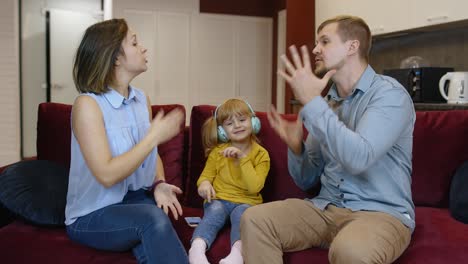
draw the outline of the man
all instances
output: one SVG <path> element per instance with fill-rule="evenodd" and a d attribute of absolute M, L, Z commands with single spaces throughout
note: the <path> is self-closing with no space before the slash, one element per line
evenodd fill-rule
<path fill-rule="evenodd" d="M 281 56 L 287 72 L 279 71 L 280 75 L 289 83 L 296 98 L 304 105 L 297 122 L 289 122 L 281 118 L 273 107 L 268 114 L 270 124 L 288 146 L 288 165 L 290 174 L 298 186 L 305 190 L 321 182 L 319 195 L 312 199 L 291 199 L 268 203 L 250 208 L 244 213 L 241 223 L 241 236 L 246 263 L 282 263 L 283 252 L 297 251 L 313 247 L 329 248 L 329 263 L 391 263 L 400 256 L 409 244 L 415 225 L 414 205 L 411 196 L 411 179 L 412 137 L 415 119 L 415 114 L 411 99 L 405 89 L 394 79 L 376 74 L 368 63 L 371 40 L 370 29 L 361 18 L 350 16 L 339 16 L 323 22 L 318 29 L 318 41 L 313 51 L 317 75 L 325 75 L 321 80 L 312 73 L 307 47 L 301 47 L 301 57 L 295 46 L 290 47 L 292 63 L 285 55 Z M 334 82 L 325 99 L 321 97 L 321 93 L 330 79 Z M 303 142 L 302 123 L 308 131 L 307 141 Z"/>

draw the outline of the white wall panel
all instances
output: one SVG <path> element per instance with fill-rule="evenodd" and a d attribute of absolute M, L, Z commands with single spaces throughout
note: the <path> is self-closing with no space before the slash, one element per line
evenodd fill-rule
<path fill-rule="evenodd" d="M 216 105 L 223 102 L 227 98 L 232 97 L 236 95 L 236 77 L 237 63 L 235 49 L 236 42 L 234 32 L 234 22 L 230 19 L 226 19 L 221 16 L 207 15 L 200 15 L 193 18 L 193 39 L 192 52 L 194 60 L 193 71 L 195 75 L 193 84 L 195 90 L 198 91 L 198 96 L 193 97 L 193 105 L 204 104 L 209 104 Z"/>
<path fill-rule="evenodd" d="M 18 12 L 18 1 L 14 0 L 3 0 L 0 5 L 0 73 L 0 82 L 2 85 L 2 95 L 0 98 L 0 129 L 1 133 L 0 142 L 0 167 L 13 162 L 19 161 L 20 157 L 20 123 L 19 78 L 19 32 L 18 27 L 19 23 Z"/>
<path fill-rule="evenodd" d="M 247 99 L 254 109 L 258 111 L 266 111 L 271 102 L 271 74 L 272 70 L 271 66 L 272 46 L 272 21 L 269 19 L 253 18 L 243 18 L 239 21 L 237 42 L 239 63 L 238 64 L 238 94 L 245 99 Z"/>
<path fill-rule="evenodd" d="M 257 111 L 265 111 L 271 102 L 272 28 L 272 19 L 265 18 L 210 14 L 200 14 L 195 8 L 166 6 L 160 1 L 151 1 L 141 0 L 132 5 L 122 0 L 115 0 L 113 4 L 113 13 L 115 17 L 123 17 L 137 33 L 143 45 L 148 48 L 148 71 L 137 77 L 131 84 L 144 90 L 149 96 L 153 104 L 161 104 L 176 103 L 184 105 L 188 114 L 194 105 L 206 104 L 217 105 L 229 98 L 236 97 L 247 99 Z M 187 125 L 190 118 L 187 114 Z"/>

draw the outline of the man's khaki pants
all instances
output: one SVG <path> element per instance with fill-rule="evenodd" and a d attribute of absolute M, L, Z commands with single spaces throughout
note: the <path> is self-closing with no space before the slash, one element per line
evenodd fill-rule
<path fill-rule="evenodd" d="M 286 200 L 263 204 L 249 208 L 244 213 L 241 220 L 241 238 L 245 263 L 250 264 L 268 264 L 283 263 L 283 252 L 290 252 L 302 250 L 313 247 L 329 248 L 328 258 L 330 263 L 390 263 L 397 259 L 409 245 L 411 237 L 411 231 L 396 218 L 386 213 L 366 211 L 353 212 L 348 209 L 340 208 L 330 205 L 323 211 L 317 208 L 309 201 L 297 199 L 288 199 Z"/>

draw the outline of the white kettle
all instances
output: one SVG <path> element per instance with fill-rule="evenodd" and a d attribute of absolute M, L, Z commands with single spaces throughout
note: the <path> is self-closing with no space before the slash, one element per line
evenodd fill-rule
<path fill-rule="evenodd" d="M 441 96 L 446 99 L 448 104 L 461 104 L 468 103 L 468 72 L 449 72 L 442 76 L 439 82 L 439 88 Z M 448 90 L 447 94 L 445 91 L 445 85 L 446 81 L 449 81 Z"/>

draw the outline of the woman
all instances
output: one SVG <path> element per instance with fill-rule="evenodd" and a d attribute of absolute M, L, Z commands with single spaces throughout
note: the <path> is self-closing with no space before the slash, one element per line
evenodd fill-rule
<path fill-rule="evenodd" d="M 113 19 L 90 26 L 86 31 L 76 54 L 73 70 L 74 82 L 80 94 L 74 102 L 72 113 L 72 128 L 71 159 L 66 211 L 66 219 L 67 233 L 72 240 L 97 249 L 116 251 L 132 250 L 139 263 L 188 263 L 186 253 L 167 215 L 170 209 L 175 219 L 183 213 L 176 195 L 182 193 L 180 189 L 165 182 L 162 163 L 157 153 L 157 146 L 176 135 L 183 120 L 183 113 L 179 110 L 174 110 L 166 114 L 159 112 L 153 120 L 150 103 L 143 92 L 128 85 L 134 78 L 147 70 L 146 49 L 139 44 L 135 33 L 130 30 L 124 19 Z"/>

